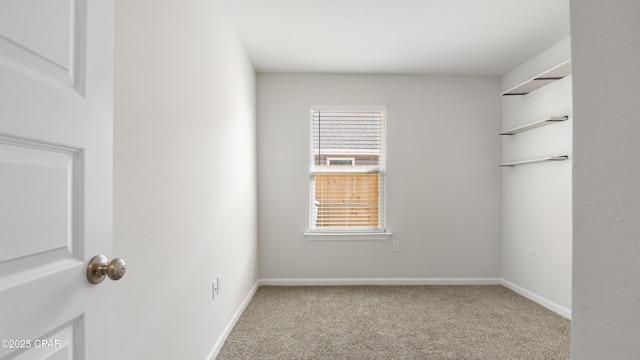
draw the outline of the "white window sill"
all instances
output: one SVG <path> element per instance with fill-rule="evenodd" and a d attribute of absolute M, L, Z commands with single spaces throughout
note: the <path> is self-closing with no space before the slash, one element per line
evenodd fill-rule
<path fill-rule="evenodd" d="M 372 240 L 389 240 L 392 234 L 388 232 L 383 232 L 377 233 L 373 232 L 369 233 L 365 232 L 360 233 L 338 232 L 305 232 L 304 234 L 307 240 Z"/>

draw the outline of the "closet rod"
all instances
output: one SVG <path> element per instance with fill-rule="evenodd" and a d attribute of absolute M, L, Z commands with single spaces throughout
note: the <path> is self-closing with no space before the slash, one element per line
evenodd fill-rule
<path fill-rule="evenodd" d="M 499 164 L 500 167 L 511 167 L 519 165 L 529 164 L 534 163 L 550 161 L 563 161 L 568 160 L 569 157 L 566 155 L 562 155 L 558 156 L 554 156 L 542 158 L 533 159 L 520 161 L 511 162 L 507 163 Z"/>

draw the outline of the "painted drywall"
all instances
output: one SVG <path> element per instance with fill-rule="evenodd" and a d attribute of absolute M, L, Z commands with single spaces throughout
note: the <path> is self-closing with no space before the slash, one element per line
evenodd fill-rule
<path fill-rule="evenodd" d="M 502 96 L 502 125 L 504 130 L 552 117 L 569 116 L 568 120 L 509 136 L 502 136 L 502 156 L 504 162 L 532 159 L 558 155 L 569 155 L 569 161 L 540 163 L 504 168 L 502 172 L 502 276 L 509 286 L 565 316 L 570 317 L 571 307 L 572 221 L 572 183 L 571 178 L 572 164 L 572 90 L 571 75 L 523 96 Z M 503 79 L 503 90 L 507 89 L 570 59 L 570 41 L 565 40 L 505 75 Z M 532 251 L 533 262 L 529 257 Z"/>
<path fill-rule="evenodd" d="M 500 159 L 500 143 L 496 135 L 501 127 L 500 77 L 368 75 L 261 74 L 257 78 L 258 120 L 259 228 L 259 274 L 262 279 L 369 279 L 373 278 L 472 279 L 500 277 L 500 221 L 501 173 L 497 165 Z M 387 105 L 387 226 L 393 238 L 401 241 L 401 252 L 393 252 L 391 241 L 309 241 L 303 235 L 308 226 L 309 182 L 309 105 Z"/>
<path fill-rule="evenodd" d="M 193 1 L 141 0 L 116 2 L 115 163 L 114 201 L 115 205 L 115 254 L 128 262 L 128 273 L 116 286 L 119 302 L 96 305 L 116 307 L 115 357 L 125 359 L 206 359 L 229 321 L 257 281 L 257 211 L 255 96 L 255 73 L 247 57 L 218 1 Z M 211 300 L 212 280 L 222 272 L 221 293 L 215 300 Z"/>
<path fill-rule="evenodd" d="M 640 353 L 640 243 L 640 100 L 640 2 L 633 0 L 598 1 L 594 0 L 580 0 L 571 3 L 574 104 L 574 180 L 573 306 L 571 358 L 576 359 L 636 359 Z"/>

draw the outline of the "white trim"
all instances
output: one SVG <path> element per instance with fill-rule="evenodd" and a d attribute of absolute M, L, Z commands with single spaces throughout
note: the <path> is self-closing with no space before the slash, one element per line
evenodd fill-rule
<path fill-rule="evenodd" d="M 332 105 L 310 105 L 310 111 L 328 111 L 326 112 L 334 111 L 341 112 L 339 111 L 362 112 L 371 112 L 375 111 L 386 112 L 388 107 L 385 105 Z"/>
<path fill-rule="evenodd" d="M 260 285 L 260 280 L 258 280 L 246 296 L 240 305 L 234 313 L 216 342 L 214 344 L 211 350 L 205 359 L 208 360 L 215 360 L 226 340 L 229 335 L 242 314 L 252 299 Z"/>
<path fill-rule="evenodd" d="M 497 278 L 299 278 L 293 279 L 279 278 L 259 279 L 259 286 L 335 286 L 358 285 L 500 285 L 501 279 Z"/>
<path fill-rule="evenodd" d="M 359 233 L 355 232 L 329 232 L 331 231 L 319 232 L 309 231 L 304 233 L 307 240 L 315 241 L 316 240 L 326 241 L 339 240 L 341 241 L 346 240 L 355 240 L 359 241 L 366 240 L 372 240 L 376 241 L 385 240 L 389 240 L 393 233 L 385 232 L 363 232 Z"/>
<path fill-rule="evenodd" d="M 352 167 L 346 167 L 342 168 L 338 167 L 330 168 L 315 168 L 310 170 L 310 174 L 351 174 L 355 173 L 360 174 L 372 174 L 376 173 L 383 174 L 386 172 L 378 167 L 366 167 L 368 166 L 358 167 L 354 166 Z"/>
<path fill-rule="evenodd" d="M 535 302 L 544 307 L 570 320 L 571 320 L 571 310 L 564 307 L 548 299 L 523 288 L 509 281 L 504 279 L 500 279 L 500 285 L 501 285 L 521 295 L 530 300 Z"/>

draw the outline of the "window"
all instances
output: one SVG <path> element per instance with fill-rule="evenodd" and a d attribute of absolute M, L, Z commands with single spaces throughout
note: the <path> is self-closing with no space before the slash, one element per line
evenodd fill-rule
<path fill-rule="evenodd" d="M 310 114 L 311 121 L 310 178 L 310 194 L 309 227 L 310 233 L 385 233 L 385 136 L 385 109 L 381 107 L 370 107 L 346 110 L 334 107 L 312 107 Z"/>

